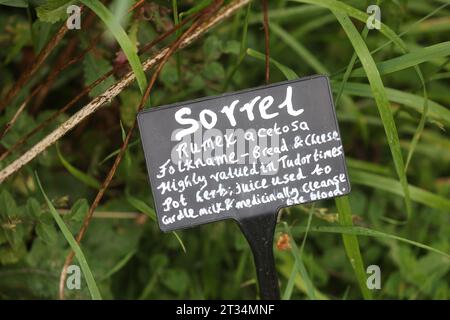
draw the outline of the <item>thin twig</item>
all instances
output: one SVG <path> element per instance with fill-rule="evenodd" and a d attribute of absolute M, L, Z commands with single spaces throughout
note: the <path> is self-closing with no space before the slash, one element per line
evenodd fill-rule
<path fill-rule="evenodd" d="M 267 0 L 263 0 L 263 20 L 265 39 L 265 80 L 266 84 L 269 84 L 270 80 L 270 37 L 269 28 L 268 7 L 268 2 Z"/>

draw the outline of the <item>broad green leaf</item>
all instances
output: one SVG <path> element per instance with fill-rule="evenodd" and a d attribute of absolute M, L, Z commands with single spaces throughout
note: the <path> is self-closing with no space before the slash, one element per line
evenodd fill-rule
<path fill-rule="evenodd" d="M 93 300 L 101 300 L 102 298 L 90 268 L 84 255 L 79 245 L 73 236 L 68 228 L 63 221 L 44 191 L 38 176 L 36 172 L 36 181 L 41 192 L 48 206 L 53 217 L 63 234 L 66 240 L 69 244 L 71 248 L 75 253 L 75 255 L 80 265 L 82 271 L 84 275 L 89 291 Z"/>
<path fill-rule="evenodd" d="M 90 8 L 105 24 L 109 30 L 114 36 L 122 49 L 127 58 L 130 65 L 136 77 L 136 79 L 142 94 L 145 92 L 147 85 L 147 81 L 146 76 L 142 67 L 141 62 L 137 54 L 137 49 L 121 26 L 117 21 L 110 11 L 98 0 L 80 0 L 83 4 Z"/>

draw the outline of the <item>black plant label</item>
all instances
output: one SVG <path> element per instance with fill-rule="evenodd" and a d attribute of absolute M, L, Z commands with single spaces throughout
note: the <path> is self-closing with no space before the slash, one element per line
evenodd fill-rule
<path fill-rule="evenodd" d="M 280 208 L 344 195 L 350 192 L 350 187 L 342 144 L 331 94 L 329 81 L 326 76 L 313 76 L 225 94 L 149 109 L 138 114 L 138 121 L 147 168 L 159 225 L 163 231 L 170 231 L 225 219 L 239 220 L 275 212 Z"/>

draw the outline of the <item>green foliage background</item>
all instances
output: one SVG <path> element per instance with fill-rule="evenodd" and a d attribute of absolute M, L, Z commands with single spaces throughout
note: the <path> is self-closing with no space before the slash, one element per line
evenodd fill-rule
<path fill-rule="evenodd" d="M 269 0 L 271 63 L 271 82 L 318 73 L 330 75 L 352 186 L 349 209 L 343 199 L 336 209 L 334 201 L 318 201 L 315 205 L 297 206 L 282 211 L 275 241 L 286 234 L 291 237 L 290 250 L 275 244 L 276 261 L 283 297 L 287 299 L 361 299 L 361 266 L 352 266 L 347 256 L 356 257 L 358 244 L 365 266 L 379 264 L 382 274 L 382 288 L 371 292 L 376 299 L 449 299 L 450 173 L 449 106 L 450 2 L 446 0 L 379 0 L 384 30 L 365 30 L 365 23 L 357 20 L 372 1 L 293 1 Z M 155 223 L 153 205 L 139 137 L 135 134 L 118 171 L 80 245 L 103 299 L 253 299 L 257 297 L 256 279 L 250 251 L 236 224 L 230 220 L 172 234 L 162 234 Z M 50 207 L 55 207 L 72 234 L 76 233 L 113 161 L 113 156 L 122 143 L 123 134 L 133 123 L 141 96 L 138 85 L 134 84 L 0 186 L 0 299 L 57 299 L 60 272 L 70 247 L 51 214 Z M 171 58 L 164 67 L 150 98 L 150 105 L 155 106 L 262 85 L 264 81 L 264 37 L 260 2 L 255 0 L 251 7 L 247 7 Z M 76 105 L 30 139 L 20 151 L 26 151 L 94 97 L 99 95 L 123 74 L 123 53 L 116 41 L 117 33 L 96 17 L 89 30 L 70 31 L 37 73 L 0 115 L 0 128 L 5 126 L 31 91 L 44 80 L 69 42 L 76 38 L 77 55 L 89 46 L 90 41 L 106 30 L 103 37 L 81 62 L 63 71 L 40 102 L 33 100 L 0 142 L 3 152 L 69 101 L 83 88 L 114 67 L 116 72 Z M 0 0 L 0 98 L 4 96 L 66 19 L 66 6 L 77 1 L 57 0 Z M 112 0 L 103 2 L 127 33 L 126 42 L 137 47 L 147 44 L 174 25 L 173 11 L 178 12 L 175 23 L 198 11 L 212 1 L 145 1 L 145 15 L 125 13 L 136 1 Z M 70 299 L 89 299 L 91 295 L 83 276 L 81 290 L 65 290 Z M 51 203 L 49 208 L 33 175 L 36 170 Z M 405 190 L 398 177 L 407 177 L 411 202 L 404 198 Z M 395 159 L 395 146 L 388 142 L 387 134 L 399 139 L 399 156 Z M 15 152 L 0 163 L 2 169 L 21 153 Z M 404 41 L 405 49 L 389 41 L 386 34 Z M 406 175 L 393 163 L 407 162 Z M 156 46 L 155 50 L 173 41 L 173 37 Z M 352 24 L 361 34 L 361 39 L 353 33 Z M 373 87 L 379 72 L 378 92 Z M 411 214 L 406 211 L 410 202 Z"/>

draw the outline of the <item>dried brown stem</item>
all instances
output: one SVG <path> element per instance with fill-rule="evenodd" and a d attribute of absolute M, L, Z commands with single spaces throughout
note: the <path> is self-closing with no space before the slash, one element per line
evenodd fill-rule
<path fill-rule="evenodd" d="M 20 115 L 28 105 L 33 97 L 35 101 L 35 107 L 39 107 L 39 106 L 47 95 L 53 82 L 61 72 L 70 66 L 79 61 L 83 58 L 85 54 L 95 46 L 97 42 L 93 41 L 88 49 L 74 59 L 69 60 L 70 57 L 78 44 L 78 38 L 73 38 L 65 48 L 59 57 L 54 68 L 52 68 L 51 72 L 43 83 L 36 87 L 20 106 L 11 119 L 5 126 L 0 134 L 0 141 L 4 136 L 12 127 Z M 83 27 L 88 28 L 94 20 L 95 16 L 91 11 L 90 13 L 84 21 Z M 7 155 L 1 154 L 0 159 L 1 160 Z M 6 101 L 5 106 L 10 102 Z M 26 82 L 30 79 L 25 80 L 21 80 Z M 10 94 L 15 94 L 18 92 Z M 98 42 L 99 36 L 97 40 Z"/>
<path fill-rule="evenodd" d="M 54 113 L 31 131 L 21 138 L 6 151 L 0 155 L 0 162 L 22 145 L 35 134 L 44 128 L 59 116 L 73 106 L 92 90 L 95 87 L 114 73 L 112 69 L 100 77 L 87 87 L 82 90 L 79 94 L 70 101 L 63 107 Z M 197 17 L 199 13 L 197 13 L 187 18 L 180 23 L 157 38 L 144 46 L 139 50 L 139 54 L 145 53 L 160 42 L 164 40 L 193 19 Z M 59 72 L 55 74 L 55 77 L 63 70 L 73 64 L 81 60 L 87 52 L 89 52 L 96 44 L 98 40 L 102 35 L 98 35 L 88 48 L 77 57 L 67 62 L 67 63 Z M 16 115 L 18 116 L 36 93 L 42 88 L 39 85 L 19 108 L 16 114 L 10 122 L 16 121 Z M 0 139 L 1 139 L 12 124 L 7 124 L 4 133 L 0 135 Z"/>
<path fill-rule="evenodd" d="M 53 37 L 41 51 L 36 59 L 30 68 L 28 68 L 26 72 L 22 73 L 18 80 L 8 92 L 2 102 L 0 102 L 0 112 L 13 100 L 21 88 L 26 84 L 42 65 L 47 58 L 53 50 L 60 42 L 68 31 L 68 26 L 64 23 Z M 80 10 L 83 11 L 83 5 Z"/>
<path fill-rule="evenodd" d="M 73 59 L 67 63 L 63 65 L 60 61 L 66 61 L 72 52 L 75 48 L 76 44 L 76 39 L 73 39 L 69 45 L 65 49 L 57 63 L 57 67 L 52 70 L 45 81 L 45 82 L 38 86 L 29 94 L 25 100 L 20 106 L 11 119 L 5 126 L 0 134 L 0 139 L 2 139 L 5 135 L 12 127 L 17 120 L 20 115 L 25 109 L 29 104 L 32 99 L 37 95 L 39 95 L 38 101 L 42 101 L 44 97 L 47 93 L 52 83 L 61 72 L 68 67 L 78 61 Z"/>

